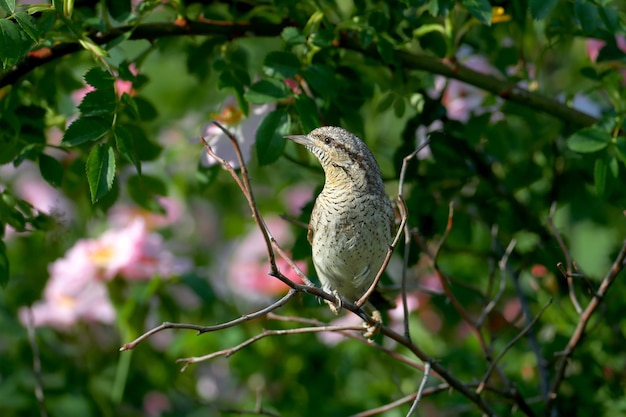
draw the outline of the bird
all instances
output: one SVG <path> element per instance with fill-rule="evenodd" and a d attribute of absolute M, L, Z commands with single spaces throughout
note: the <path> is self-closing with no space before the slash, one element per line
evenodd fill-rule
<path fill-rule="evenodd" d="M 395 226 L 395 213 L 385 191 L 380 168 L 369 148 L 359 137 L 340 127 L 325 126 L 314 129 L 307 135 L 292 135 L 284 137 L 303 146 L 318 158 L 325 174 L 325 183 L 314 204 L 311 214 L 307 236 L 312 248 L 312 260 L 323 290 L 334 295 L 337 302 L 326 301 L 334 315 L 340 313 L 342 306 L 342 298 L 353 303 L 362 297 L 372 284 L 383 263 L 392 242 Z M 373 316 L 380 321 L 380 313 Z"/>

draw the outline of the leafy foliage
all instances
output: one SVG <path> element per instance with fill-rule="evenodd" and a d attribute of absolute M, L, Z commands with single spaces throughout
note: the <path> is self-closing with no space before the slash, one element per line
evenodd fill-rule
<path fill-rule="evenodd" d="M 626 11 L 623 2 L 584 0 L 512 1 L 462 0 L 181 2 L 115 0 L 37 4 L 0 0 L 0 284 L 3 292 L 0 325 L 7 335 L 0 348 L 0 399 L 2 416 L 37 415 L 43 407 L 51 415 L 221 415 L 223 410 L 257 410 L 259 397 L 266 415 L 348 415 L 378 407 L 417 392 L 422 372 L 350 337 L 340 342 L 311 334 L 266 337 L 228 358 L 204 362 L 181 374 L 174 359 L 228 349 L 267 329 L 292 329 L 304 323 L 264 319 L 200 336 L 179 332 L 141 344 L 131 356 L 116 349 L 162 321 L 210 324 L 226 322 L 270 303 L 278 294 L 232 278 L 238 265 L 252 281 L 270 269 L 256 257 L 262 272 L 242 265 L 252 257 L 231 255 L 254 227 L 244 198 L 225 170 L 200 164 L 202 135 L 217 152 L 231 147 L 204 125 L 214 118 L 232 130 L 242 146 L 259 208 L 266 218 L 287 212 L 305 223 L 313 202 L 300 201 L 301 213 L 289 203 L 301 188 L 320 189 L 322 174 L 305 150 L 285 144 L 284 135 L 305 133 L 321 125 L 340 125 L 363 138 L 377 157 L 391 196 L 397 193 L 403 159 L 428 137 L 429 147 L 405 166 L 403 195 L 409 212 L 410 243 L 400 245 L 387 272 L 392 282 L 385 292 L 398 296 L 404 260 L 411 307 L 407 321 L 412 341 L 473 393 L 498 354 L 504 354 L 478 397 L 492 408 L 492 415 L 626 415 L 623 302 L 626 292 L 619 254 L 625 237 L 626 105 Z M 28 306 L 49 295 L 55 260 L 70 258 L 71 249 L 120 220 L 116 215 L 127 204 L 154 229 L 171 214 L 166 198 L 178 200 L 182 211 L 176 224 L 164 226 L 147 246 L 166 242 L 193 262 L 194 268 L 169 280 L 101 279 L 115 311 L 115 324 L 77 323 L 68 329 L 37 327 L 34 338 L 28 336 Z M 479 415 L 481 402 L 431 375 L 418 408 L 420 415 Z M 279 310 L 284 316 L 333 320 L 312 296 L 304 294 Z M 309 253 L 305 229 L 282 223 L 293 241 L 276 233 L 277 240 L 300 260 Z M 414 361 L 414 352 L 379 335 L 374 343 Z M 385 320 L 394 329 L 405 324 L 395 310 Z M 410 402 L 383 414 L 406 415 Z M 46 402 L 36 400 L 35 387 L 42 387 Z M 32 369 L 35 351 L 42 370 Z M 95 252 L 92 261 L 101 261 L 103 252 Z"/>

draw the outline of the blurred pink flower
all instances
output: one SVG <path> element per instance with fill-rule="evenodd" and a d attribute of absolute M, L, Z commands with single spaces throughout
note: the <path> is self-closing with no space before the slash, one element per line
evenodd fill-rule
<path fill-rule="evenodd" d="M 589 57 L 592 62 L 596 62 L 601 49 L 605 46 L 606 42 L 603 40 L 592 38 L 587 38 L 586 45 L 587 53 Z M 626 36 L 620 35 L 615 35 L 615 40 L 618 47 L 622 52 L 626 53 Z"/>
<path fill-rule="evenodd" d="M 212 116 L 212 118 L 218 121 L 236 137 L 239 143 L 244 161 L 247 162 L 250 158 L 252 145 L 254 144 L 257 130 L 264 117 L 273 110 L 275 106 L 269 104 L 250 107 L 250 115 L 246 118 L 236 104 L 234 98 L 230 98 L 225 101 L 222 111 L 218 114 Z M 206 125 L 202 131 L 202 135 L 217 155 L 225 160 L 231 165 L 236 168 L 240 166 L 230 140 L 218 127 L 211 123 Z M 204 151 L 202 154 L 202 163 L 205 167 L 214 165 L 218 162 Z"/>
<path fill-rule="evenodd" d="M 270 268 L 265 242 L 261 233 L 258 228 L 254 228 L 240 243 L 233 253 L 227 274 L 230 287 L 238 294 L 250 300 L 258 300 L 266 297 L 285 293 L 289 287 L 273 276 L 268 275 Z M 284 220 L 275 217 L 266 219 L 267 226 L 276 240 L 284 247 L 293 239 L 290 229 Z M 299 283 L 303 282 L 293 269 L 282 258 L 277 257 L 276 262 L 280 272 L 293 281 Z M 302 272 L 306 274 L 306 263 L 301 261 L 294 262 Z"/>
<path fill-rule="evenodd" d="M 443 89 L 442 99 L 442 103 L 446 108 L 448 118 L 464 122 L 468 121 L 472 114 L 482 114 L 488 112 L 494 113 L 498 117 L 497 106 L 484 107 L 483 103 L 488 96 L 488 93 L 478 88 L 453 79 L 448 80 L 442 76 L 435 79 L 435 88 L 430 94 L 434 96 L 439 96 Z M 469 47 L 461 47 L 457 58 L 458 62 L 469 68 L 482 73 L 497 76 L 501 75 L 487 60 L 486 58 L 480 55 L 473 54 Z"/>
<path fill-rule="evenodd" d="M 150 417 L 157 417 L 162 415 L 166 412 L 172 411 L 172 406 L 168 396 L 161 392 L 155 391 L 150 391 L 144 395 L 143 400 L 143 407 L 144 415 Z"/>
<path fill-rule="evenodd" d="M 354 314 L 349 312 L 336 319 L 332 320 L 329 324 L 331 326 L 353 326 L 358 327 L 363 325 L 363 320 Z M 324 344 L 330 347 L 336 346 L 336 345 L 345 340 L 348 337 L 338 332 L 328 332 L 323 332 L 317 333 L 318 339 Z"/>
<path fill-rule="evenodd" d="M 156 233 L 150 233 L 143 218 L 136 218 L 124 228 L 112 229 L 104 233 L 100 238 L 89 241 L 88 246 L 89 257 L 95 266 L 99 268 L 104 279 L 111 279 L 118 275 L 126 279 L 137 280 L 150 279 L 156 276 L 165 278 L 182 273 L 189 269 L 191 265 L 189 260 L 175 258 L 173 254 L 165 248 L 161 235 Z"/>
<path fill-rule="evenodd" d="M 286 209 L 289 214 L 296 216 L 300 215 L 303 207 L 313 199 L 314 190 L 309 186 L 295 186 L 284 189 L 281 193 L 281 200 L 285 201 Z"/>
<path fill-rule="evenodd" d="M 58 260 L 49 266 L 50 277 L 44 290 L 43 299 L 32 306 L 33 323 L 35 327 L 49 325 L 61 329 L 66 329 L 78 321 L 97 321 L 105 323 L 112 323 L 115 318 L 115 313 L 108 296 L 105 285 L 98 279 L 98 272 L 96 267 L 90 260 L 87 246 L 88 240 L 82 240 L 69 250 L 65 257 Z M 19 313 L 20 319 L 24 325 L 28 325 L 28 307 L 23 307 Z"/>

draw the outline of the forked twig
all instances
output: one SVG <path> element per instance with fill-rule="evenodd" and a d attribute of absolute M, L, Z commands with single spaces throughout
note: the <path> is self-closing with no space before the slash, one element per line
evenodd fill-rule
<path fill-rule="evenodd" d="M 547 402 L 545 410 L 545 416 L 551 415 L 552 408 L 557 397 L 557 393 L 564 377 L 568 362 L 574 351 L 583 337 L 586 327 L 591 317 L 596 309 L 600 304 L 606 293 L 624 267 L 626 260 L 626 240 L 624 240 L 622 247 L 606 276 L 602 280 L 598 289 L 580 316 L 579 321 L 565 348 L 562 352 L 555 376 L 547 397 Z"/>
<path fill-rule="evenodd" d="M 554 222 L 554 216 L 556 209 L 556 202 L 553 202 L 550 208 L 548 219 L 548 225 L 558 244 L 565 258 L 566 263 L 566 267 L 565 271 L 559 262 L 559 269 L 566 279 L 567 281 L 569 296 L 572 303 L 578 315 L 582 314 L 582 309 L 576 295 L 573 283 L 573 262 L 572 257 L 565 243 Z"/>
<path fill-rule="evenodd" d="M 424 374 L 416 395 L 415 399 L 408 413 L 407 412 L 407 417 L 411 417 L 416 411 L 419 403 L 422 397 L 423 392 L 425 388 L 426 383 L 427 383 L 431 367 L 430 363 L 428 361 L 425 365 Z"/>
<path fill-rule="evenodd" d="M 480 395 L 484 389 L 488 380 L 498 363 L 510 348 L 527 333 L 537 322 L 543 313 L 552 303 L 552 299 L 550 299 L 542 308 L 532 321 L 523 328 L 504 348 L 496 357 L 490 364 L 481 381 L 479 385 L 476 390 L 476 393 Z"/>

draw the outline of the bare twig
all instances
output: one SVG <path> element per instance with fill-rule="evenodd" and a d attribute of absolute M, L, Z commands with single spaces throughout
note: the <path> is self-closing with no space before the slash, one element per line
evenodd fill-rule
<path fill-rule="evenodd" d="M 428 361 L 425 365 L 424 374 L 418 390 L 416 394 L 415 399 L 408 413 L 407 412 L 407 417 L 411 417 L 416 411 L 419 403 L 422 397 L 423 392 L 425 388 L 426 383 L 427 383 L 431 367 L 430 363 Z"/>
<path fill-rule="evenodd" d="M 418 394 L 419 393 L 412 393 L 390 403 L 380 407 L 375 408 L 355 414 L 349 417 L 370 417 L 375 415 L 380 414 L 398 407 L 404 404 L 414 401 Z M 448 390 L 451 387 L 447 384 L 443 383 L 436 386 L 432 387 L 422 390 L 422 397 L 425 396 L 430 395 Z"/>
<path fill-rule="evenodd" d="M 552 299 L 550 299 L 542 308 L 532 321 L 513 338 L 490 364 L 476 391 L 477 394 L 481 394 L 484 389 L 489 378 L 491 374 L 497 365 L 497 364 L 511 347 L 527 333 L 537 322 L 543 313 L 552 303 Z"/>
<path fill-rule="evenodd" d="M 232 327 L 241 323 L 267 315 L 268 313 L 281 307 L 297 294 L 297 290 L 290 289 L 288 293 L 280 299 L 274 303 L 254 313 L 244 315 L 228 322 L 212 326 L 202 326 L 190 324 L 165 322 L 145 333 L 133 341 L 122 346 L 119 350 L 122 351 L 134 349 L 137 345 L 155 334 L 167 329 L 184 329 L 197 331 L 199 335 L 204 333 L 217 331 Z"/>
<path fill-rule="evenodd" d="M 180 372 L 185 371 L 189 365 L 222 356 L 228 357 L 246 347 L 268 336 L 285 335 L 308 333 L 329 332 L 344 332 L 349 330 L 361 332 L 363 330 L 362 326 L 324 326 L 322 327 L 308 327 L 283 330 L 265 330 L 261 333 L 248 339 L 245 341 L 234 347 L 214 352 L 210 354 L 198 357 L 181 358 L 176 361 L 178 363 L 184 363 L 184 365 Z"/>
<path fill-rule="evenodd" d="M 512 239 L 507 248 L 504 254 L 498 263 L 500 271 L 500 284 L 499 289 L 497 293 L 490 301 L 484 309 L 481 315 L 477 321 L 477 326 L 480 327 L 491 312 L 502 296 L 505 290 L 506 286 L 506 266 L 510 255 L 514 249 L 516 244 L 516 239 Z"/>
<path fill-rule="evenodd" d="M 591 317 L 596 309 L 600 304 L 606 293 L 624 267 L 626 260 L 626 239 L 621 249 L 607 274 L 602 280 L 598 289 L 580 316 L 579 321 L 565 348 L 561 353 L 560 361 L 552 384 L 549 391 L 545 411 L 545 416 L 550 416 L 561 383 L 562 383 L 569 360 L 584 335 L 586 327 Z"/>
<path fill-rule="evenodd" d="M 411 341 L 409 322 L 409 316 L 407 298 L 407 277 L 408 259 L 410 251 L 411 235 L 410 237 L 408 222 L 405 222 L 404 229 L 404 241 L 405 245 L 404 249 L 402 269 L 401 288 L 404 334 Z M 398 196 L 402 196 L 404 199 L 404 184 L 409 162 L 417 156 L 421 150 L 425 149 L 430 144 L 430 140 L 427 139 L 410 154 L 403 158 L 403 161 L 399 177 L 398 192 Z"/>
<path fill-rule="evenodd" d="M 559 269 L 566 279 L 567 281 L 570 300 L 576 311 L 579 316 L 582 312 L 582 309 L 576 295 L 573 283 L 573 262 L 572 257 L 565 243 L 554 222 L 554 216 L 556 209 L 556 202 L 553 202 L 550 208 L 548 219 L 548 225 L 558 244 L 565 258 L 566 264 L 566 268 L 564 272 L 563 268 L 561 263 Z"/>

